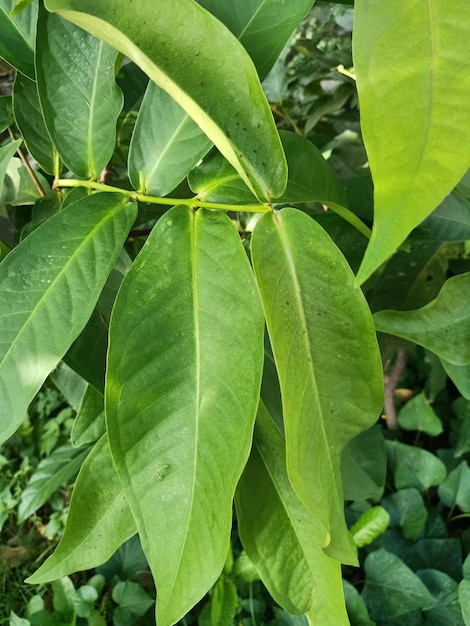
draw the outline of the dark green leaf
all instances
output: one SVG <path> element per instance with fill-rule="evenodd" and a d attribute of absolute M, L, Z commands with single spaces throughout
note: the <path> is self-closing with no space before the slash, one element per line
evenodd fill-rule
<path fill-rule="evenodd" d="M 343 450 L 341 460 L 341 473 L 345 500 L 362 500 L 371 499 L 378 502 L 383 492 L 386 475 L 386 452 L 384 439 L 379 427 L 375 427 L 356 436 Z"/>
<path fill-rule="evenodd" d="M 423 222 L 422 226 L 429 232 L 431 236 L 440 241 L 462 242 L 470 239 L 470 200 L 462 193 L 457 188 L 450 193 L 430 216 Z"/>
<path fill-rule="evenodd" d="M 129 581 L 121 581 L 113 588 L 112 595 L 113 600 L 121 607 L 127 609 L 137 616 L 142 616 L 154 602 L 139 584 Z"/>
<path fill-rule="evenodd" d="M 442 358 L 440 360 L 445 371 L 463 397 L 470 400 L 470 365 L 457 365 L 449 362 Z"/>
<path fill-rule="evenodd" d="M 110 558 L 120 545 L 135 533 L 135 525 L 124 495 L 122 486 L 113 465 L 106 436 L 103 436 L 95 446 L 82 466 L 74 489 L 66 528 L 62 539 L 52 556 L 29 578 L 28 582 L 35 584 L 50 581 L 67 574 L 89 569 L 100 565 Z"/>
<path fill-rule="evenodd" d="M 424 612 L 427 626 L 442 626 L 443 623 L 449 626 L 464 626 L 458 595 L 458 585 L 456 581 L 443 572 L 431 569 L 417 571 L 418 575 L 431 592 L 436 599 L 436 606 L 429 609 Z"/>
<path fill-rule="evenodd" d="M 423 391 L 411 399 L 402 407 L 398 414 L 398 422 L 401 428 L 408 430 L 414 430 L 423 432 L 431 436 L 436 436 L 443 432 L 443 427 L 441 421 L 432 408 Z"/>
<path fill-rule="evenodd" d="M 0 96 L 0 132 L 2 132 L 10 126 L 14 121 L 13 111 L 12 104 L 12 96 Z"/>
<path fill-rule="evenodd" d="M 297 494 L 324 526 L 328 554 L 346 562 L 356 562 L 355 550 L 343 518 L 343 497 L 340 474 L 340 456 L 343 448 L 351 439 L 376 421 L 382 406 L 382 370 L 370 312 L 360 290 L 354 287 L 354 276 L 343 256 L 319 225 L 305 214 L 293 209 L 284 209 L 277 215 L 265 214 L 258 223 L 252 236 L 252 252 L 254 268 L 262 296 L 269 333 L 281 385 L 287 445 L 287 460 L 289 477 Z"/>
<path fill-rule="evenodd" d="M 47 501 L 49 497 L 76 475 L 89 451 L 89 447 L 77 449 L 67 445 L 56 449 L 52 454 L 41 461 L 21 495 L 21 499 L 18 509 L 18 519 L 20 523 L 24 521 Z"/>
<path fill-rule="evenodd" d="M 404 537 L 411 540 L 416 540 L 422 532 L 426 522 L 428 515 L 425 504 L 419 491 L 413 487 L 399 490 L 382 500 L 381 504 L 386 508 L 391 517 L 391 526 L 400 526 Z"/>
<path fill-rule="evenodd" d="M 415 487 L 420 490 L 425 490 L 432 486 L 439 485 L 446 477 L 446 468 L 442 461 L 430 452 L 420 448 L 407 445 L 397 442 L 387 441 L 386 444 L 389 463 L 394 476 L 395 487 L 398 489 L 409 487 Z"/>
<path fill-rule="evenodd" d="M 363 599 L 354 586 L 350 584 L 347 580 L 343 580 L 343 586 L 348 616 L 350 620 L 351 626 L 375 626 L 375 622 L 372 621 L 369 616 Z"/>
<path fill-rule="evenodd" d="M 24 11 L 17 15 L 13 16 L 11 14 L 12 5 L 10 0 L 0 0 L 0 56 L 19 71 L 32 79 L 35 79 L 34 60 L 34 44 L 36 32 L 36 27 L 38 7 L 38 1 L 34 2 Z"/>
<path fill-rule="evenodd" d="M 98 391 L 92 385 L 88 385 L 79 408 L 71 433 L 71 442 L 74 447 L 78 447 L 85 444 L 96 442 L 105 432 L 104 400 L 102 394 Z"/>
<path fill-rule="evenodd" d="M 455 469 L 451 471 L 445 480 L 439 485 L 438 490 L 439 497 L 445 505 L 452 509 L 457 505 L 463 512 L 470 513 L 470 469 L 466 461 L 462 461 Z"/>
<path fill-rule="evenodd" d="M 456 365 L 465 365 L 470 364 L 470 317 L 470 272 L 453 277 L 447 280 L 435 300 L 420 309 L 409 311 L 381 311 L 374 314 L 374 320 L 377 330 L 400 337 L 421 345 L 435 353 L 440 357 Z"/>
<path fill-rule="evenodd" d="M 462 613 L 463 621 L 464 619 L 465 626 L 470 626 L 470 580 L 463 580 L 459 583 L 458 590 L 458 595 Z"/>
<path fill-rule="evenodd" d="M 196 212 L 179 205 L 166 213 L 158 222 L 121 286 L 111 320 L 106 389 L 107 428 L 114 460 L 136 520 L 143 547 L 154 575 L 158 592 L 157 621 L 163 626 L 174 623 L 214 584 L 225 562 L 232 518 L 232 500 L 235 487 L 248 456 L 254 419 L 258 402 L 263 356 L 263 318 L 256 285 L 238 233 L 224 214 L 202 210 Z M 168 535 L 168 523 L 173 531 Z"/>
<path fill-rule="evenodd" d="M 72 205 L 48 220 L 31 234 L 5 258 L 0 267 L 0 316 L 2 320 L 0 347 L 0 437 L 2 441 L 15 432 L 25 416 L 28 405 L 50 372 L 57 364 L 86 324 L 106 279 L 119 253 L 136 213 L 136 207 L 120 194 L 103 193 L 90 196 Z"/>
<path fill-rule="evenodd" d="M 55 11 L 97 36 L 102 37 L 136 62 L 156 84 L 165 89 L 196 122 L 259 198 L 268 199 L 281 195 L 285 188 L 287 173 L 282 148 L 271 113 L 252 62 L 243 47 L 229 31 L 214 17 L 192 0 L 173 0 L 170 5 L 166 0 L 141 0 L 129 13 L 127 0 L 117 0 L 111 4 L 97 3 L 91 0 L 47 0 L 46 5 L 49 10 Z M 230 57 L 230 72 L 226 72 L 226 65 L 217 60 Z M 103 23 L 108 23 L 107 29 L 103 29 Z"/>
<path fill-rule="evenodd" d="M 122 94 L 114 81 L 114 65 L 117 54 L 116 50 L 59 16 L 40 10 L 37 47 L 37 78 L 40 103 L 48 132 L 62 160 L 78 176 L 97 179 L 109 161 L 114 149 L 117 119 L 122 107 Z"/>

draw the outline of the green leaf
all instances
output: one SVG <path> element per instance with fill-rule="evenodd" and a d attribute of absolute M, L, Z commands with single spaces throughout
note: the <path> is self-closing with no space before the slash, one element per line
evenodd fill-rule
<path fill-rule="evenodd" d="M 20 72 L 32 79 L 35 79 L 34 58 L 34 44 L 36 29 L 38 6 L 38 1 L 34 2 L 24 11 L 17 15 L 13 16 L 10 12 L 12 8 L 10 0 L 0 0 L 0 30 L 1 34 L 0 43 L 0 56 Z"/>
<path fill-rule="evenodd" d="M 108 42 L 137 63 L 156 84 L 165 89 L 194 120 L 214 143 L 258 197 L 269 200 L 282 194 L 286 183 L 287 173 L 282 148 L 269 107 L 250 58 L 238 41 L 220 22 L 192 0 L 173 0 L 170 5 L 166 0 L 144 0 L 133 6 L 133 10 L 129 12 L 126 0 L 118 0 L 112 4 L 98 3 L 88 0 L 46 0 L 46 8 L 55 11 Z M 217 59 L 230 58 L 230 71 Z"/>
<path fill-rule="evenodd" d="M 33 474 L 22 494 L 18 509 L 18 518 L 19 524 L 23 522 L 41 506 L 63 485 L 72 480 L 79 470 L 89 451 L 89 447 L 77 449 L 67 445 L 56 449 L 54 452 L 42 460 Z"/>
<path fill-rule="evenodd" d="M 426 569 L 418 572 L 420 578 L 432 593 L 436 600 L 436 606 L 424 611 L 424 614 L 427 626 L 441 626 L 446 623 L 449 626 L 464 626 L 458 595 L 458 583 L 442 571 L 431 569 Z"/>
<path fill-rule="evenodd" d="M 4 259 L 0 267 L 0 316 L 2 320 L 0 338 L 0 441 L 14 433 L 25 417 L 28 405 L 50 372 L 57 364 L 83 328 L 91 313 L 108 274 L 113 266 L 136 215 L 136 207 L 120 194 L 103 193 L 90 196 L 72 205 L 47 221 L 32 233 Z"/>
<path fill-rule="evenodd" d="M 130 146 L 129 157 L 129 177 L 134 188 L 141 192 L 163 197 L 175 188 L 211 147 L 212 143 L 196 124 L 168 93 L 150 81 L 139 111 Z"/>
<path fill-rule="evenodd" d="M 21 618 L 12 611 L 11 610 L 9 617 L 9 626 L 31 626 L 31 624 L 29 620 Z"/>
<path fill-rule="evenodd" d="M 325 527 L 325 543 L 329 555 L 349 563 L 356 563 L 355 549 L 344 522 L 340 462 L 342 449 L 356 435 L 374 424 L 382 407 L 382 369 L 370 312 L 361 291 L 354 287 L 354 276 L 343 256 L 320 226 L 305 214 L 293 209 L 284 209 L 277 215 L 265 214 L 257 224 L 252 237 L 252 253 L 255 272 L 262 296 L 266 319 L 281 386 L 287 446 L 287 464 L 290 481 L 300 498 Z"/>
<path fill-rule="evenodd" d="M 124 495 L 123 489 L 113 465 L 107 439 L 104 435 L 94 447 L 83 464 L 74 488 L 65 532 L 56 550 L 27 581 L 32 584 L 44 583 L 78 571 L 87 570 L 100 565 L 110 558 L 120 545 L 136 532 L 134 521 Z"/>
<path fill-rule="evenodd" d="M 16 140 L 5 146 L 0 149 L 0 197 L 2 195 L 5 177 L 7 170 L 9 164 L 14 155 L 21 144 L 21 140 Z"/>
<path fill-rule="evenodd" d="M 13 95 L 13 106 L 16 123 L 22 135 L 28 150 L 44 171 L 50 174 L 54 174 L 56 167 L 56 154 L 52 143 L 45 125 L 43 114 L 40 105 L 36 82 L 18 73 L 15 80 Z"/>
<path fill-rule="evenodd" d="M 470 165 L 470 109 L 468 95 L 470 88 L 470 74 L 461 72 L 470 54 L 470 42 L 466 26 L 470 19 L 470 4 L 465 0 L 455 0 L 450 6 L 439 1 L 401 0 L 392 3 L 379 0 L 357 0 L 355 4 L 353 42 L 354 64 L 359 96 L 362 132 L 374 181 L 375 215 L 372 237 L 357 278 L 361 283 L 393 253 L 415 226 L 434 210 L 459 181 Z M 461 75 L 461 80 L 449 81 L 449 76 Z"/>
<path fill-rule="evenodd" d="M 463 621 L 464 619 L 465 626 L 470 626 L 470 580 L 463 580 L 459 583 L 458 590 L 458 595 L 462 613 Z"/>
<path fill-rule="evenodd" d="M 470 239 L 470 199 L 457 189 L 456 189 L 446 196 L 442 202 L 432 214 L 424 221 L 422 226 L 435 238 L 440 241 L 462 242 Z"/>
<path fill-rule="evenodd" d="M 238 596 L 237 589 L 234 583 L 225 576 L 221 576 L 214 587 L 213 594 L 209 605 L 210 611 L 210 626 L 232 626 L 236 613 L 238 605 Z"/>
<path fill-rule="evenodd" d="M 381 311 L 374 314 L 374 321 L 377 330 L 400 337 L 423 346 L 454 365 L 465 365 L 470 364 L 470 343 L 468 339 L 470 332 L 470 273 L 464 273 L 451 278 L 446 281 L 435 300 L 419 309 L 411 311 Z"/>
<path fill-rule="evenodd" d="M 12 106 L 12 96 L 0 96 L 0 132 L 2 132 L 8 128 L 14 121 L 13 111 Z"/>
<path fill-rule="evenodd" d="M 384 439 L 380 427 L 375 427 L 356 436 L 343 450 L 341 460 L 341 473 L 345 500 L 362 500 L 371 499 L 375 501 L 379 500 L 383 493 L 386 475 L 386 452 Z"/>
<path fill-rule="evenodd" d="M 457 388 L 460 394 L 466 399 L 470 400 L 470 365 L 457 365 L 449 362 L 442 358 L 440 360 L 446 373 Z"/>
<path fill-rule="evenodd" d="M 3 194 L 1 198 L 2 204 L 16 206 L 29 205 L 33 205 L 41 196 L 37 187 L 31 177 L 28 171 L 24 166 L 19 158 L 14 157 L 10 160 L 4 181 Z M 46 194 L 50 191 L 50 185 L 43 175 L 37 171 L 36 175 L 42 188 Z"/>
<path fill-rule="evenodd" d="M 75 589 L 72 580 L 68 577 L 64 577 L 59 580 L 52 581 L 53 601 L 53 605 L 55 610 L 60 613 L 62 618 L 71 618 L 74 612 L 73 600 L 75 595 Z"/>
<path fill-rule="evenodd" d="M 417 431 L 423 432 L 431 436 L 436 436 L 443 432 L 442 422 L 431 407 L 424 392 L 421 392 L 406 403 L 401 409 L 398 414 L 398 422 L 400 427 L 406 430 Z"/>
<path fill-rule="evenodd" d="M 386 531 L 390 521 L 390 517 L 387 511 L 381 506 L 376 506 L 368 509 L 362 514 L 354 525 L 349 529 L 352 535 L 355 543 L 358 547 L 362 547 L 371 543 L 378 537 Z"/>
<path fill-rule="evenodd" d="M 200 0 L 200 4 L 208 10 L 226 25 L 238 38 L 249 54 L 256 66 L 259 75 L 262 80 L 267 76 L 294 30 L 312 6 L 315 0 L 270 0 L 245 0 L 234 9 L 233 1 L 227 0 Z"/>
<path fill-rule="evenodd" d="M 273 598 L 290 613 L 302 613 L 309 611 L 314 617 L 313 623 L 348 624 L 342 599 L 340 563 L 324 554 L 322 549 L 324 541 L 324 530 L 316 519 L 297 497 L 289 482 L 285 464 L 285 443 L 264 406 L 260 403 L 256 422 L 254 442 L 250 458 L 237 488 L 236 498 L 238 529 L 243 546 Z"/>
<path fill-rule="evenodd" d="M 155 578 L 158 595 L 157 620 L 161 626 L 172 624 L 187 612 L 212 586 L 223 568 L 227 552 L 232 516 L 232 500 L 235 487 L 248 456 L 254 419 L 258 402 L 263 356 L 263 317 L 257 289 L 242 243 L 230 220 L 223 214 L 202 209 L 196 213 L 184 206 L 178 206 L 166 213 L 158 222 L 121 286 L 111 319 L 106 390 L 107 427 L 113 457 L 136 521 L 143 547 Z"/>
<path fill-rule="evenodd" d="M 90 616 L 93 610 L 94 604 L 98 599 L 98 593 L 94 587 L 87 585 L 82 585 L 76 592 L 74 598 L 74 608 L 77 616 L 82 618 Z"/>
<path fill-rule="evenodd" d="M 113 589 L 112 594 L 113 600 L 122 608 L 128 609 L 130 611 L 135 615 L 140 616 L 144 615 L 148 609 L 155 601 L 151 598 L 150 598 L 143 588 L 137 583 L 129 581 L 119 581 Z"/>
<path fill-rule="evenodd" d="M 393 441 L 387 441 L 386 444 L 389 463 L 394 476 L 395 487 L 398 489 L 409 487 L 415 487 L 420 490 L 425 490 L 432 486 L 439 485 L 446 477 L 446 469 L 444 463 L 434 455 L 426 450 Z"/>
<path fill-rule="evenodd" d="M 97 179 L 109 161 L 114 149 L 117 119 L 123 103 L 122 94 L 114 81 L 114 65 L 117 55 L 116 50 L 59 16 L 41 10 L 39 15 L 37 49 L 37 78 L 40 103 L 48 132 L 62 160 L 78 176 Z"/>
<path fill-rule="evenodd" d="M 71 441 L 73 446 L 76 447 L 97 441 L 105 432 L 106 426 L 105 426 L 104 403 L 103 395 L 91 385 L 88 385 L 84 395 L 75 419 L 71 434 Z"/>
<path fill-rule="evenodd" d="M 420 492 L 414 488 L 405 488 L 395 492 L 381 501 L 382 506 L 389 512 L 391 519 L 390 527 L 399 526 L 405 539 L 416 540 L 423 530 L 428 516 L 427 510 Z"/>
<path fill-rule="evenodd" d="M 352 626 L 375 626 L 375 622 L 372 621 L 369 616 L 363 599 L 354 586 L 346 580 L 343 579 L 343 586 L 347 610 L 350 621 Z"/>
<path fill-rule="evenodd" d="M 438 490 L 439 497 L 445 505 L 452 509 L 457 505 L 464 513 L 470 513 L 470 469 L 467 462 L 462 461 L 456 468 L 452 470 L 444 481 L 439 485 Z"/>
<path fill-rule="evenodd" d="M 417 575 L 412 572 L 399 558 L 383 549 L 379 549 L 369 554 L 365 561 L 366 584 L 363 592 L 363 596 L 371 616 L 375 620 L 381 620 L 386 615 L 389 621 L 417 610 L 423 610 L 433 607 L 436 603 L 435 599 Z"/>

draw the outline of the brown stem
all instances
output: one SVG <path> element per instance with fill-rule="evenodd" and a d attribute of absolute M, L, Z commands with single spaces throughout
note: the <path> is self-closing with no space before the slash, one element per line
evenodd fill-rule
<path fill-rule="evenodd" d="M 387 427 L 392 430 L 398 430 L 398 423 L 396 410 L 394 402 L 394 394 L 402 374 L 406 365 L 407 357 L 406 348 L 399 348 L 397 354 L 396 359 L 393 367 L 390 373 L 388 373 L 388 361 L 385 366 L 384 379 L 384 408 Z"/>

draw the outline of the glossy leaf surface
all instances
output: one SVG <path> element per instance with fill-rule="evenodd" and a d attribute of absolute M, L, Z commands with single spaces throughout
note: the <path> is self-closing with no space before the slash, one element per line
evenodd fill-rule
<path fill-rule="evenodd" d="M 175 0 L 170 4 L 165 0 L 145 0 L 134 5 L 130 13 L 126 0 L 119 0 L 111 4 L 97 3 L 90 0 L 47 0 L 46 6 L 49 10 L 58 12 L 75 23 L 102 38 L 128 56 L 146 72 L 153 81 L 167 91 L 197 123 L 260 198 L 268 199 L 281 195 L 285 188 L 287 173 L 281 144 L 271 114 L 252 61 L 235 37 L 215 18 L 192 0 Z M 227 66 L 226 59 L 230 59 L 230 72 Z"/>
<path fill-rule="evenodd" d="M 82 466 L 74 488 L 65 532 L 53 555 L 29 578 L 28 582 L 35 584 L 48 582 L 75 572 L 90 569 L 103 563 L 112 556 L 119 546 L 136 532 L 135 524 L 123 492 L 123 488 L 113 465 L 107 438 L 103 436 L 95 446 Z"/>
<path fill-rule="evenodd" d="M 254 62 L 261 80 L 266 77 L 296 27 L 312 6 L 315 0 L 270 0 L 245 0 L 237 5 L 235 11 L 233 3 L 229 0 L 201 0 L 200 3 L 227 26 L 238 38 L 250 55 Z"/>
<path fill-rule="evenodd" d="M 114 81 L 114 65 L 117 55 L 116 50 L 59 16 L 42 10 L 38 24 L 37 57 L 36 56 L 38 89 L 41 106 L 49 134 L 62 160 L 78 176 L 97 179 L 107 164 L 113 152 L 115 140 L 117 119 L 122 106 L 122 94 Z"/>
<path fill-rule="evenodd" d="M 121 194 L 106 193 L 92 195 L 62 211 L 50 219 L 32 233 L 4 259 L 0 267 L 0 313 L 1 325 L 0 348 L 0 441 L 14 433 L 26 415 L 28 405 L 50 372 L 54 368 L 84 327 L 130 228 L 135 218 L 136 206 L 128 204 Z"/>
<path fill-rule="evenodd" d="M 46 173 L 53 174 L 55 170 L 55 153 L 54 148 L 45 125 L 44 118 L 40 106 L 36 82 L 18 73 L 15 80 L 13 96 L 13 104 L 15 120 L 29 151 Z"/>
<path fill-rule="evenodd" d="M 113 458 L 124 486 L 158 590 L 157 621 L 163 626 L 174 623 L 204 595 L 220 574 L 226 557 L 232 518 L 232 500 L 236 484 L 248 457 L 259 394 L 263 354 L 263 317 L 257 289 L 245 252 L 234 227 L 225 215 L 202 209 L 196 213 L 184 206 L 176 206 L 160 219 L 121 286 L 111 320 L 106 390 L 107 424 Z"/>
<path fill-rule="evenodd" d="M 195 123 L 168 93 L 154 83 L 150 82 L 141 105 L 132 137 L 129 154 L 129 176 L 134 188 L 144 193 L 160 196 L 164 196 L 174 189 L 188 173 L 208 151 L 213 144 Z"/>
<path fill-rule="evenodd" d="M 342 594 L 341 571 L 340 564 L 323 553 L 324 529 L 315 517 L 301 502 L 290 485 L 285 464 L 285 444 L 278 430 L 262 403 L 260 403 L 255 429 L 254 442 L 250 458 L 237 488 L 236 500 L 238 528 L 242 544 L 274 599 L 290 613 L 305 613 L 310 611 L 319 623 L 349 624 L 341 598 Z"/>
<path fill-rule="evenodd" d="M 34 58 L 34 45 L 36 30 L 36 23 L 38 7 L 38 3 L 34 2 L 24 11 L 17 15 L 11 15 L 12 5 L 11 0 L 0 0 L 0 57 L 4 59 L 21 73 L 32 79 L 35 79 Z"/>
<path fill-rule="evenodd" d="M 374 314 L 374 320 L 377 330 L 385 333 L 392 334 L 425 347 L 452 364 L 459 365 L 465 365 L 470 364 L 470 310 L 469 306 L 470 298 L 470 272 L 456 276 L 447 280 L 443 286 L 436 299 L 420 309 L 412 311 L 381 311 Z"/>
<path fill-rule="evenodd" d="M 361 126 L 375 188 L 375 217 L 372 237 L 357 279 L 362 282 L 393 253 L 414 227 L 435 209 L 458 182 L 470 165 L 470 102 L 467 96 L 470 90 L 470 75 L 465 69 L 470 52 L 470 43 L 467 26 L 470 20 L 470 4 L 465 0 L 456 0 L 450 4 L 435 0 L 400 0 L 392 3 L 379 0 L 357 0 L 355 4 L 353 43 L 354 60 L 361 114 Z"/>
<path fill-rule="evenodd" d="M 314 220 L 294 209 L 284 209 L 277 215 L 267 214 L 257 223 L 252 240 L 253 265 L 262 296 L 266 319 L 281 386 L 287 446 L 287 465 L 290 479 L 297 494 L 324 526 L 327 554 L 346 562 L 356 562 L 355 550 L 343 519 L 343 497 L 340 474 L 340 457 L 343 448 L 353 437 L 369 427 L 376 421 L 382 406 L 382 376 L 380 359 L 371 315 L 361 292 L 354 285 L 354 276 L 344 258 L 328 236 Z"/>

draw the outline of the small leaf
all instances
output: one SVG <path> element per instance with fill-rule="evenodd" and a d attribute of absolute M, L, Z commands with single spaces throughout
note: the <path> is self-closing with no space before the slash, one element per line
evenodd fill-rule
<path fill-rule="evenodd" d="M 374 321 L 377 330 L 385 333 L 392 334 L 425 347 L 451 363 L 457 365 L 465 365 L 470 364 L 470 343 L 468 339 L 470 333 L 470 273 L 465 273 L 453 277 L 447 280 L 436 299 L 420 309 L 412 311 L 381 311 L 374 314 Z"/>
<path fill-rule="evenodd" d="M 21 144 L 21 140 L 16 140 L 5 146 L 0 149 L 0 197 L 2 194 L 4 183 L 5 175 L 10 161 L 17 150 Z"/>
<path fill-rule="evenodd" d="M 84 395 L 72 428 L 71 437 L 71 442 L 74 447 L 78 447 L 85 444 L 96 442 L 105 432 L 104 397 L 93 386 L 88 385 Z"/>
<path fill-rule="evenodd" d="M 98 600 L 98 593 L 94 587 L 87 585 L 83 585 L 76 591 L 73 602 L 76 615 L 83 618 L 88 617 L 92 613 L 95 602 Z"/>
<path fill-rule="evenodd" d="M 120 581 L 114 586 L 112 593 L 113 600 L 122 608 L 127 609 L 137 616 L 143 616 L 150 607 L 154 604 L 154 600 L 150 598 L 143 588 L 137 583 L 130 581 Z"/>
<path fill-rule="evenodd" d="M 439 485 L 438 490 L 439 497 L 445 505 L 452 509 L 457 505 L 464 513 L 470 513 L 470 469 L 466 461 L 462 461 L 456 468 L 452 470 L 444 481 Z"/>
<path fill-rule="evenodd" d="M 387 441 L 386 444 L 389 461 L 394 477 L 395 487 L 398 489 L 409 487 L 415 487 L 420 490 L 425 490 L 432 486 L 439 485 L 446 477 L 446 468 L 442 461 L 430 452 L 426 450 L 404 444 L 397 442 Z"/>
<path fill-rule="evenodd" d="M 144 0 L 134 5 L 129 13 L 127 0 L 116 0 L 111 4 L 97 3 L 92 0 L 46 0 L 46 8 L 56 11 L 79 26 L 102 38 L 133 60 L 191 116 L 259 198 L 268 199 L 281 195 L 285 188 L 287 172 L 281 144 L 270 110 L 254 67 L 244 48 L 222 23 L 192 0 L 173 0 L 170 5 L 166 0 Z M 230 73 L 224 63 L 218 63 L 221 58 L 230 58 Z"/>
<path fill-rule="evenodd" d="M 15 16 L 10 13 L 11 4 L 10 0 L 0 0 L 0 30 L 1 34 L 0 43 L 0 57 L 4 59 L 17 70 L 31 79 L 35 79 L 34 60 L 34 45 L 36 30 L 38 3 L 37 1 L 33 2 L 26 10 Z"/>
<path fill-rule="evenodd" d="M 355 548 L 344 521 L 340 463 L 341 450 L 355 436 L 376 422 L 382 406 L 382 370 L 371 315 L 361 291 L 354 287 L 354 276 L 346 261 L 329 237 L 316 222 L 300 211 L 293 209 L 283 209 L 278 215 L 265 214 L 257 224 L 252 237 L 253 265 L 262 296 L 266 319 L 281 386 L 287 447 L 287 465 L 290 480 L 299 497 L 324 526 L 328 555 L 348 563 L 356 563 Z"/>
<path fill-rule="evenodd" d="M 71 617 L 74 612 L 74 606 L 73 602 L 75 594 L 75 589 L 72 580 L 67 576 L 57 580 L 52 581 L 53 603 L 54 608 L 57 612 L 61 613 L 63 618 Z"/>
<path fill-rule="evenodd" d="M 8 128 L 14 121 L 13 111 L 12 104 L 12 96 L 0 96 L 0 132 L 2 132 Z"/>
<path fill-rule="evenodd" d="M 18 520 L 21 524 L 33 513 L 43 505 L 49 498 L 53 494 L 63 485 L 72 479 L 77 473 L 89 451 L 88 447 L 84 449 L 75 449 L 67 445 L 56 449 L 52 454 L 40 462 L 36 470 L 29 481 L 27 486 L 22 493 L 18 509 Z"/>
<path fill-rule="evenodd" d="M 48 220 L 32 233 L 3 260 L 0 266 L 0 316 L 2 320 L 0 338 L 0 441 L 4 440 L 16 431 L 26 415 L 27 407 L 50 372 L 57 364 L 86 324 L 108 275 L 112 268 L 136 214 L 136 206 L 129 203 L 122 194 L 101 193 L 89 196 L 70 206 Z"/>
<path fill-rule="evenodd" d="M 378 537 L 386 531 L 390 521 L 390 517 L 387 511 L 382 506 L 376 506 L 368 509 L 362 514 L 354 525 L 349 529 L 352 535 L 355 543 L 358 547 L 362 547 L 371 543 Z"/>
<path fill-rule="evenodd" d="M 117 119 L 122 107 L 122 94 L 114 81 L 114 65 L 117 55 L 117 51 L 59 16 L 41 10 L 39 15 L 37 53 L 37 76 L 39 99 L 48 132 L 61 158 L 70 170 L 80 177 L 98 179 L 110 159 L 114 149 Z"/>
<path fill-rule="evenodd" d="M 431 407 L 426 397 L 424 392 L 421 392 L 406 403 L 401 409 L 398 414 L 398 422 L 401 428 L 408 430 L 414 430 L 426 433 L 431 436 L 436 436 L 443 432 L 442 422 Z"/>
<path fill-rule="evenodd" d="M 381 503 L 391 516 L 391 522 L 390 526 L 399 526 L 405 539 L 416 540 L 423 530 L 428 516 L 427 510 L 421 495 L 417 489 L 413 488 L 401 489 L 383 499 Z"/>
<path fill-rule="evenodd" d="M 376 501 L 381 498 L 384 488 L 386 475 L 386 451 L 384 439 L 379 427 L 375 427 L 356 436 L 343 450 L 341 460 L 341 471 L 345 500 L 363 500 L 370 499 Z"/>
<path fill-rule="evenodd" d="M 90 569 L 103 563 L 112 556 L 119 546 L 135 533 L 135 525 L 124 495 L 122 486 L 113 465 L 106 436 L 103 436 L 93 449 L 83 464 L 75 485 L 64 535 L 55 551 L 26 582 L 33 584 L 44 583 L 75 572 Z"/>
<path fill-rule="evenodd" d="M 232 626 L 238 606 L 238 595 L 236 586 L 231 580 L 224 576 L 221 576 L 215 585 L 210 603 L 210 620 L 211 626 Z"/>

